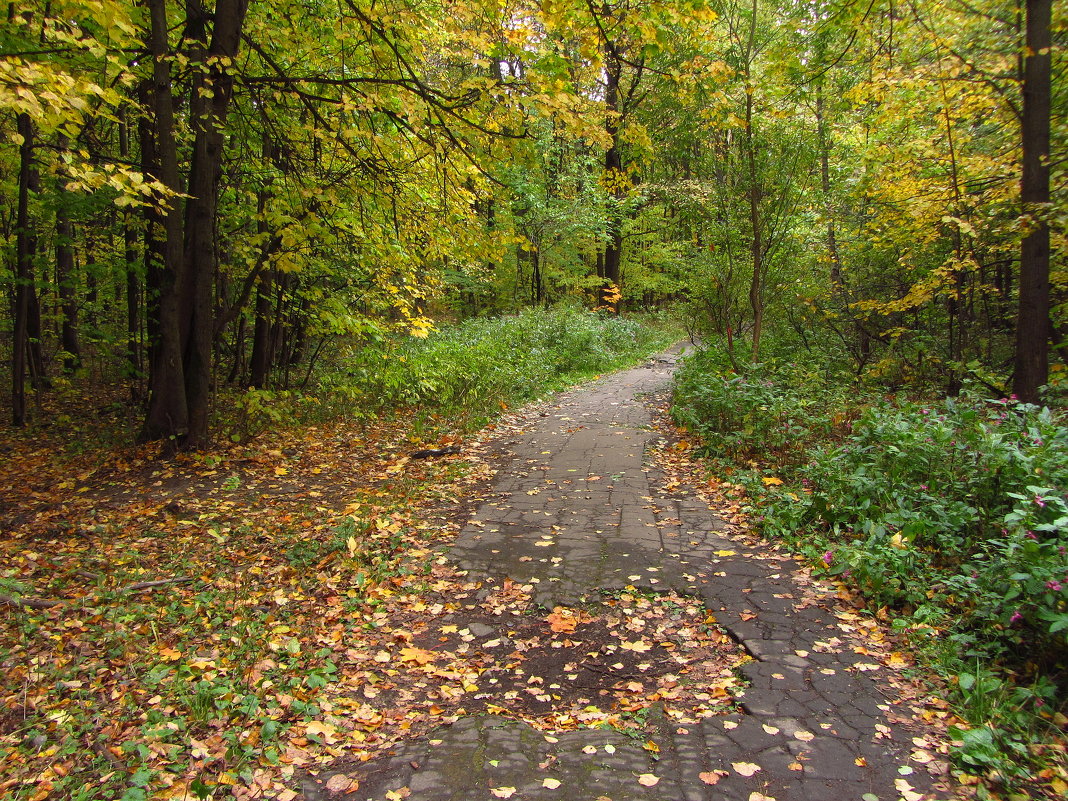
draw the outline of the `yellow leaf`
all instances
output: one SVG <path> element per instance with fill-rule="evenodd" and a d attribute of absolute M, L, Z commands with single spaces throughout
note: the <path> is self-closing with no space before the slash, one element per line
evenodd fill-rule
<path fill-rule="evenodd" d="M 647 773 L 645 774 L 641 774 L 638 778 L 638 783 L 646 787 L 654 787 L 661 779 L 653 774 Z"/>
<path fill-rule="evenodd" d="M 325 742 L 332 743 L 336 740 L 337 729 L 331 724 L 319 721 L 311 721 L 306 726 L 305 733 L 309 736 L 317 736 L 322 737 Z"/>
<path fill-rule="evenodd" d="M 490 789 L 491 794 L 498 798 L 505 799 L 509 798 L 517 792 L 516 787 L 507 786 L 503 787 Z"/>
<path fill-rule="evenodd" d="M 401 649 L 399 659 L 404 662 L 414 662 L 420 665 L 425 665 L 435 660 L 437 656 L 432 652 L 424 649 L 413 647 L 406 647 Z"/>
<path fill-rule="evenodd" d="M 761 770 L 760 766 L 753 763 L 743 762 L 739 762 L 735 763 L 732 763 L 732 767 L 736 772 L 745 777 L 750 777 Z"/>
<path fill-rule="evenodd" d="M 764 486 L 782 485 L 783 481 L 777 477 L 770 476 L 768 477 L 762 477 L 762 482 L 766 485 Z"/>

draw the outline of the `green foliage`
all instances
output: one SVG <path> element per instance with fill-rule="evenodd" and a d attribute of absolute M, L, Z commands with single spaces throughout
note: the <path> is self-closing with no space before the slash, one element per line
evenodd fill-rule
<path fill-rule="evenodd" d="M 751 498 L 750 514 L 766 535 L 785 539 L 828 573 L 858 588 L 873 606 L 887 608 L 939 671 L 955 682 L 955 696 L 961 715 L 975 727 L 959 732 L 958 759 L 967 770 L 1022 776 L 1029 756 L 1025 745 L 1047 729 L 1052 711 L 1063 703 L 1068 633 L 1068 431 L 1055 413 L 1009 399 L 989 400 L 972 391 L 934 403 L 847 395 L 848 386 L 830 389 L 815 372 L 763 365 L 744 377 L 715 370 L 716 356 L 708 352 L 690 361 L 678 378 L 675 417 L 703 437 L 711 454 L 750 465 L 736 474 Z"/>
<path fill-rule="evenodd" d="M 669 344 L 678 337 L 677 331 L 661 331 L 628 319 L 568 309 L 526 311 L 517 315 L 490 319 L 474 319 L 430 333 L 428 337 L 356 347 L 324 376 L 321 399 L 326 408 L 341 408 L 361 414 L 382 414 L 397 408 L 413 407 L 425 412 L 479 419 L 587 376 L 617 368 Z"/>
<path fill-rule="evenodd" d="M 754 365 L 744 374 L 733 373 L 723 350 L 705 349 L 690 358 L 676 380 L 674 415 L 677 421 L 702 437 L 708 455 L 744 461 L 759 453 L 763 459 L 782 467 L 796 462 L 805 451 L 806 445 L 832 433 L 834 410 L 844 399 L 821 385 L 821 376 L 794 362 L 770 362 Z"/>

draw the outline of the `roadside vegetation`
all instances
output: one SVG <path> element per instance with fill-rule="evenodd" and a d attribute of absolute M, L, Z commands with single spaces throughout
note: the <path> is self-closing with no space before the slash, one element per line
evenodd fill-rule
<path fill-rule="evenodd" d="M 728 355 L 714 345 L 688 360 L 677 379 L 674 418 L 702 438 L 712 469 L 747 492 L 749 518 L 763 536 L 783 541 L 862 596 L 872 613 L 889 621 L 942 679 L 963 723 L 955 730 L 957 767 L 966 774 L 982 778 L 1014 799 L 1037 781 L 1061 796 L 1067 786 L 1065 746 L 1068 705 L 1068 432 L 1061 409 L 1021 403 L 978 384 L 965 385 L 955 397 L 937 396 L 925 383 L 892 391 L 873 377 L 859 379 L 824 356 L 795 346 L 778 352 L 788 354 L 734 373 Z"/>

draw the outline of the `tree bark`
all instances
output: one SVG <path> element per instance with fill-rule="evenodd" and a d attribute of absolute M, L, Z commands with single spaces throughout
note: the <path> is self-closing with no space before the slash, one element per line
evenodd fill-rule
<path fill-rule="evenodd" d="M 75 290 L 75 259 L 73 243 L 74 229 L 67 204 L 66 181 L 60 178 L 58 189 L 56 216 L 56 279 L 61 311 L 60 338 L 61 347 L 65 354 L 63 359 L 64 367 L 67 371 L 73 371 L 80 366 L 81 356 L 78 332 L 78 305 Z M 60 133 L 57 138 L 57 146 L 60 151 L 66 151 L 69 146 L 68 138 Z"/>
<path fill-rule="evenodd" d="M 160 333 L 158 351 L 154 359 L 149 409 L 142 435 L 143 439 L 182 438 L 188 447 L 199 447 L 207 441 L 210 404 L 214 334 L 215 219 L 225 140 L 224 128 L 233 90 L 232 65 L 237 52 L 249 0 L 219 0 L 212 15 L 199 0 L 186 0 L 186 35 L 193 43 L 188 56 L 195 67 L 189 104 L 191 127 L 194 133 L 184 216 L 175 199 L 164 215 L 164 256 L 161 271 L 159 309 Z M 161 181 L 174 191 L 180 191 L 174 128 L 174 95 L 171 83 L 165 0 L 148 0 L 152 27 L 151 50 L 154 60 L 154 87 L 156 120 L 155 145 Z M 214 22 L 209 46 L 206 29 L 209 18 Z"/>
<path fill-rule="evenodd" d="M 233 91 L 232 62 L 236 56 L 249 0 L 218 0 L 215 9 L 211 43 L 206 52 L 199 54 L 205 65 L 194 77 L 190 104 L 191 126 L 195 132 L 188 187 L 189 198 L 186 205 L 184 259 L 182 297 L 188 315 L 187 334 L 184 345 L 185 367 L 184 375 L 189 414 L 189 446 L 198 447 L 206 442 L 208 436 L 214 335 L 214 279 L 216 270 L 215 229 L 218 193 L 225 143 L 224 128 Z M 206 16 L 207 12 L 198 0 L 189 0 L 187 16 Z"/>
<path fill-rule="evenodd" d="M 182 215 L 178 196 L 182 192 L 174 127 L 174 104 L 166 7 L 166 0 L 148 0 L 151 23 L 150 52 L 153 59 L 152 96 L 155 126 L 153 138 L 157 173 L 155 177 L 176 195 L 167 200 L 168 207 L 160 212 L 162 231 L 160 249 L 162 258 L 158 266 L 158 341 L 154 342 L 148 411 L 141 435 L 142 440 L 172 438 L 172 446 L 188 432 L 189 413 L 185 389 L 178 290 L 183 261 Z"/>
<path fill-rule="evenodd" d="M 1038 403 L 1039 388 L 1048 382 L 1050 287 L 1050 234 L 1047 216 L 1050 202 L 1050 185 L 1051 41 L 1052 0 L 1026 0 L 1026 41 L 1023 87 L 1021 198 L 1024 216 L 1029 217 L 1029 231 L 1022 241 L 1013 391 L 1021 401 Z"/>
<path fill-rule="evenodd" d="M 604 155 L 604 173 L 611 186 L 611 194 L 617 204 L 610 213 L 608 240 L 605 246 L 602 266 L 604 279 L 616 288 L 620 287 L 621 279 L 622 225 L 621 210 L 618 206 L 624 196 L 620 186 L 623 177 L 621 148 L 618 140 L 620 108 L 619 93 L 622 65 L 614 51 L 614 44 L 605 42 L 605 129 L 611 143 Z"/>
<path fill-rule="evenodd" d="M 34 132 L 32 122 L 27 113 L 17 115 L 17 129 L 22 140 L 19 148 L 20 158 L 18 178 L 18 192 L 16 218 L 16 253 L 14 323 L 12 354 L 12 421 L 15 426 L 23 426 L 26 422 L 25 382 L 28 333 L 29 294 L 31 290 L 32 256 L 30 245 L 29 197 L 31 176 L 33 168 L 33 146 Z"/>

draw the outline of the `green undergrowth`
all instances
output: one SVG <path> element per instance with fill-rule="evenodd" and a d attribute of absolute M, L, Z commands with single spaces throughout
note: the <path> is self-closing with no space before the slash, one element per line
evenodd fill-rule
<path fill-rule="evenodd" d="M 447 418 L 453 428 L 475 430 L 503 410 L 521 404 L 596 375 L 626 367 L 682 338 L 681 328 L 660 318 L 634 319 L 564 307 L 550 310 L 529 310 L 510 316 L 471 319 L 434 329 L 424 338 L 372 337 L 334 352 L 307 391 L 301 394 L 251 390 L 240 399 L 231 429 L 244 436 L 291 421 L 311 422 L 335 416 L 380 417 L 402 410 L 416 410 L 423 421 Z"/>
<path fill-rule="evenodd" d="M 859 590 L 873 609 L 884 609 L 934 671 L 946 678 L 953 703 L 967 725 L 954 731 L 958 768 L 1015 792 L 1037 775 L 1057 784 L 1065 775 L 1065 718 L 1068 683 L 1068 433 L 1062 416 L 1050 410 L 966 390 L 957 397 L 928 401 L 880 395 L 825 371 L 785 362 L 756 365 L 744 376 L 725 371 L 719 354 L 708 350 L 688 360 L 678 376 L 674 412 L 677 421 L 701 437 L 713 465 L 746 487 L 751 518 L 766 537 L 784 540 L 828 573 Z"/>

